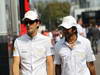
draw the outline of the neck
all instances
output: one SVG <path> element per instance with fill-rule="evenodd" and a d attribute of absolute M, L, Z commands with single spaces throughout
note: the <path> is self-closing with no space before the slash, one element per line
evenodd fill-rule
<path fill-rule="evenodd" d="M 38 34 L 36 33 L 31 33 L 33 34 L 30 33 L 26 33 L 28 34 L 30 38 L 32 38 Z"/>

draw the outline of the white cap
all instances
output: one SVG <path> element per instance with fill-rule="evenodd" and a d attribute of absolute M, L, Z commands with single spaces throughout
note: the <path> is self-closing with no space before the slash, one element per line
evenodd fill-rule
<path fill-rule="evenodd" d="M 35 20 L 40 18 L 39 17 L 37 11 L 35 10 L 32 11 L 31 9 L 30 11 L 26 12 L 24 16 L 23 20 L 27 18 L 31 20 Z"/>
<path fill-rule="evenodd" d="M 65 28 L 68 29 L 72 27 L 77 25 L 76 20 L 74 17 L 70 16 L 67 16 L 63 18 L 62 24 L 59 25 Z"/>

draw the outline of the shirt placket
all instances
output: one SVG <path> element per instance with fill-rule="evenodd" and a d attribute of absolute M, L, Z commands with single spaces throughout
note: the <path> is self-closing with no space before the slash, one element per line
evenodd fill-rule
<path fill-rule="evenodd" d="M 34 75 L 33 72 L 34 69 L 33 68 L 34 63 L 33 65 L 34 59 L 34 49 L 33 48 L 34 44 L 32 39 L 31 44 L 31 60 L 30 58 L 31 64 L 31 75 Z"/>
<path fill-rule="evenodd" d="M 74 67 L 75 69 L 74 65 L 75 66 L 73 54 L 73 51 L 70 51 L 70 67 L 71 65 L 70 69 L 71 73 L 70 71 L 71 75 L 76 75 L 75 72 L 75 71 Z"/>
<path fill-rule="evenodd" d="M 77 75 L 76 70 L 77 69 L 76 66 L 76 57 L 74 56 L 74 52 L 72 48 L 70 51 L 70 69 L 71 73 L 70 71 L 71 75 Z M 69 47 L 69 49 L 70 49 L 70 48 Z"/>

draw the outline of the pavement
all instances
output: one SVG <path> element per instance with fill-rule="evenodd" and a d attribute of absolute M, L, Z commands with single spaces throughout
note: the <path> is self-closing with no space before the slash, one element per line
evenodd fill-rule
<path fill-rule="evenodd" d="M 95 64 L 96 70 L 96 74 L 99 75 L 100 75 L 100 53 L 96 55 L 95 54 L 96 58 Z"/>
<path fill-rule="evenodd" d="M 95 55 L 96 59 L 95 64 L 96 70 L 96 74 L 99 75 L 100 75 L 100 41 L 99 39 L 98 50 L 98 54 Z"/>

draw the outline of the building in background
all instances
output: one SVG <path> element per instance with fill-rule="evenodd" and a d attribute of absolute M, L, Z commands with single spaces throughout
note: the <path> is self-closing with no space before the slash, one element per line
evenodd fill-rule
<path fill-rule="evenodd" d="M 89 2 L 89 6 L 92 7 L 100 7 L 100 0 L 86 0 Z"/>

